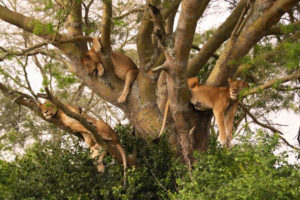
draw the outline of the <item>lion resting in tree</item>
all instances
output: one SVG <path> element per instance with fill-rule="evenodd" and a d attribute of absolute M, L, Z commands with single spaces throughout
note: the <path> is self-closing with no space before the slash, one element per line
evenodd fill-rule
<path fill-rule="evenodd" d="M 119 52 L 111 51 L 110 53 L 115 75 L 122 80 L 126 81 L 125 82 L 124 88 L 121 95 L 118 100 L 118 103 L 122 103 L 125 102 L 130 91 L 130 88 L 132 84 L 135 79 L 138 72 L 138 69 L 134 62 L 127 56 Z M 97 75 L 100 77 L 102 76 L 104 72 L 104 68 L 101 59 L 101 46 L 100 42 L 98 38 L 93 38 L 93 45 L 89 51 L 81 58 L 81 63 L 89 75 Z"/>
<path fill-rule="evenodd" d="M 229 87 L 217 87 L 201 85 L 197 85 L 191 89 L 191 98 L 190 102 L 194 105 L 197 110 L 205 110 L 212 109 L 219 129 L 219 140 L 222 145 L 230 147 L 232 138 L 232 132 L 234 120 L 235 113 L 237 112 L 238 102 L 238 98 L 240 91 L 244 88 L 248 87 L 248 83 L 244 81 L 240 80 L 233 81 L 229 77 L 228 81 L 229 83 Z"/>
<path fill-rule="evenodd" d="M 102 163 L 102 160 L 106 152 L 101 153 L 101 146 L 98 145 L 93 137 L 91 132 L 86 129 L 81 123 L 74 119 L 68 116 L 60 109 L 53 103 L 48 100 L 43 104 L 39 104 L 44 117 L 47 119 L 55 118 L 67 127 L 71 129 L 72 131 L 80 133 L 89 147 L 91 152 L 91 157 L 94 158 L 100 156 L 99 161 L 97 164 L 97 168 L 99 171 L 103 171 L 104 167 Z M 83 115 L 89 122 L 95 126 L 97 131 L 103 140 L 107 142 L 108 144 L 116 147 L 120 153 L 122 157 L 123 161 L 124 172 L 124 176 L 126 175 L 127 161 L 126 154 L 119 141 L 119 137 L 111 127 L 107 124 L 101 120 L 97 120 L 85 114 Z M 78 113 L 76 114 L 81 114 L 78 108 L 68 105 L 65 106 L 73 112 Z"/>
<path fill-rule="evenodd" d="M 216 87 L 201 85 L 199 85 L 199 81 L 197 77 L 193 77 L 186 80 L 191 94 L 191 98 L 190 102 L 194 105 L 197 110 L 205 110 L 212 109 L 218 125 L 220 134 L 219 135 L 219 139 L 221 144 L 225 146 L 231 147 L 232 133 L 234 118 L 238 105 L 238 100 L 239 92 L 244 88 L 248 87 L 248 83 L 241 80 L 232 81 L 229 77 L 228 81 L 229 83 L 229 87 Z M 169 98 L 166 103 L 164 113 L 162 126 L 158 137 L 160 137 L 164 130 L 165 125 L 169 108 Z"/>

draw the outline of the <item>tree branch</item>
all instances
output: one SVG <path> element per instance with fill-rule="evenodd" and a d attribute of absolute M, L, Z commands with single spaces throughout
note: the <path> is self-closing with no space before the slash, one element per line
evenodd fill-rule
<path fill-rule="evenodd" d="M 245 105 L 239 102 L 239 104 L 247 115 L 249 115 L 255 123 L 262 127 L 266 128 L 270 130 L 274 133 L 276 133 L 281 134 L 279 135 L 278 135 L 281 140 L 288 146 L 294 149 L 299 151 L 300 149 L 300 148 L 296 147 L 292 145 L 282 136 L 281 135 L 284 135 L 281 131 L 271 126 L 265 124 L 261 122 L 249 111 Z"/>
<path fill-rule="evenodd" d="M 246 3 L 246 0 L 241 0 L 235 8 L 231 14 L 225 21 L 214 33 L 210 39 L 204 44 L 199 53 L 198 53 L 189 61 L 187 69 L 187 73 L 188 78 L 191 77 L 195 76 L 198 72 L 205 64 L 211 56 L 213 56 L 215 51 L 230 37 L 232 30 L 233 30 Z"/>
<path fill-rule="evenodd" d="M 250 12 L 250 16 L 246 18 L 247 21 L 243 27 L 243 29 L 237 37 L 233 37 L 227 42 L 226 46 L 211 73 L 206 83 L 207 85 L 218 86 L 225 84 L 228 77 L 232 76 L 235 72 L 239 64 L 239 60 L 248 53 L 251 48 L 263 37 L 268 29 L 278 22 L 283 14 L 289 10 L 298 3 L 298 0 L 280 0 L 276 1 L 268 0 L 258 0 L 254 2 L 254 3 Z"/>
<path fill-rule="evenodd" d="M 143 12 L 145 10 L 142 8 L 135 8 L 137 9 L 133 9 L 127 12 L 126 13 L 119 16 L 114 17 L 111 19 L 115 20 L 118 20 L 124 18 L 129 15 L 133 13 L 139 12 Z"/>
<path fill-rule="evenodd" d="M 103 3 L 103 11 L 101 25 L 100 30 L 101 28 L 101 43 L 103 47 L 103 49 L 105 53 L 110 52 L 111 48 L 110 37 L 111 31 L 110 33 L 111 28 L 112 10 L 112 1 L 110 0 L 104 0 Z"/>
<path fill-rule="evenodd" d="M 71 43 L 78 42 L 92 41 L 92 38 L 88 36 L 79 36 L 69 39 L 62 39 L 58 41 L 47 41 L 43 42 L 33 45 L 32 46 L 17 52 L 13 52 L 5 50 L 6 53 L 2 56 L 0 57 L 0 61 L 2 61 L 6 58 L 10 56 L 19 56 L 32 55 L 40 53 L 45 55 L 49 55 L 44 52 L 36 52 L 32 54 L 28 53 L 36 49 L 40 48 L 49 44 L 52 44 L 56 46 L 60 45 L 65 44 Z"/>
<path fill-rule="evenodd" d="M 250 91 L 246 91 L 243 95 L 244 97 L 249 95 L 252 94 L 257 93 L 271 87 L 275 84 L 288 82 L 289 81 L 294 79 L 298 79 L 300 76 L 300 70 L 299 70 L 294 73 L 284 77 L 271 80 L 264 84 L 249 90 Z"/>
<path fill-rule="evenodd" d="M 82 49 L 78 47 L 73 43 L 69 43 L 55 44 L 55 42 L 57 42 L 61 40 L 64 40 L 68 38 L 68 36 L 61 35 L 60 33 L 52 32 L 48 30 L 48 28 L 47 24 L 45 24 L 36 19 L 29 17 L 27 17 L 19 13 L 15 12 L 12 11 L 0 5 L 0 19 L 1 19 L 24 30 L 28 32 L 33 33 L 42 38 L 48 41 L 52 41 L 54 45 L 67 55 L 72 57 L 81 57 L 82 53 Z M 37 32 L 39 33 L 34 33 L 34 29 L 37 25 L 41 31 Z"/>

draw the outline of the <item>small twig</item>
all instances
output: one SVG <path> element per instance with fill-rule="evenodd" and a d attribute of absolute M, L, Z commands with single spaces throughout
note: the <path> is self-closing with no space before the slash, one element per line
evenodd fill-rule
<path fill-rule="evenodd" d="M 89 23 L 90 25 L 88 18 L 90 7 L 93 3 L 94 1 L 95 0 L 91 0 L 88 4 L 87 6 L 83 1 L 82 3 L 85 9 L 85 17 L 84 15 L 85 22 L 87 27 L 89 27 Z"/>
<path fill-rule="evenodd" d="M 159 186 L 160 187 L 166 192 L 169 193 L 169 192 L 158 179 L 155 175 L 151 169 L 150 171 L 155 180 Z"/>
<path fill-rule="evenodd" d="M 114 17 L 111 19 L 115 20 L 118 20 L 123 18 L 133 13 L 138 12 L 142 12 L 145 10 L 142 8 L 138 8 L 134 9 L 130 11 L 129 11 L 126 13 L 119 16 Z"/>
<path fill-rule="evenodd" d="M 163 70 L 167 71 L 168 69 L 168 67 L 164 64 L 161 65 L 152 69 L 153 72 L 161 72 L 159 71 Z"/>

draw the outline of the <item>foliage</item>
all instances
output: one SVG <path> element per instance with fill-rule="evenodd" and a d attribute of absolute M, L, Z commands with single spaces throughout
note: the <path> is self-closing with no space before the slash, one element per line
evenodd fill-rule
<path fill-rule="evenodd" d="M 287 152 L 274 154 L 274 151 L 278 149 L 279 145 L 278 136 L 270 136 L 263 132 L 259 131 L 257 135 L 253 138 L 250 134 L 240 137 L 241 144 L 235 146 L 230 150 L 222 148 L 216 144 L 216 140 L 211 140 L 209 149 L 204 153 L 195 155 L 197 161 L 191 174 L 191 179 L 189 176 L 182 180 L 178 179 L 179 188 L 179 192 L 171 197 L 174 199 L 228 199 L 232 200 L 237 199 L 272 199 L 276 200 L 283 199 L 300 199 L 300 173 L 299 166 L 287 163 Z"/>
<path fill-rule="evenodd" d="M 239 143 L 230 150 L 221 148 L 217 142 L 216 137 L 212 137 L 208 151 L 195 154 L 196 161 L 190 174 L 187 170 L 179 161 L 173 151 L 169 148 L 166 138 L 154 142 L 140 139 L 133 139 L 130 128 L 123 126 L 115 127 L 122 139 L 130 140 L 125 147 L 128 152 L 138 147 L 139 151 L 137 157 L 138 162 L 136 166 L 128 169 L 127 186 L 123 187 L 122 166 L 114 161 L 110 156 L 106 156 L 104 163 L 107 168 L 104 174 L 98 173 L 89 154 L 88 149 L 82 146 L 78 140 L 74 138 L 63 139 L 60 144 L 50 142 L 36 143 L 28 149 L 22 157 L 17 157 L 14 162 L 6 162 L 0 159 L 0 199 L 125 199 L 203 199 L 207 200 L 212 199 L 300 199 L 300 171 L 299 166 L 287 163 L 287 152 L 273 154 L 280 146 L 277 135 L 271 136 L 259 130 L 256 135 L 250 134 L 239 137 Z"/>
<path fill-rule="evenodd" d="M 128 185 L 125 187 L 122 186 L 123 181 L 122 166 L 114 161 L 110 156 L 106 156 L 105 160 L 106 170 L 104 174 L 98 173 L 93 165 L 93 161 L 89 156 L 89 152 L 87 148 L 83 147 L 77 139 L 63 139 L 60 145 L 50 142 L 36 143 L 31 147 L 27 149 L 25 154 L 21 157 L 17 157 L 15 161 L 10 163 L 3 161 L 0 162 L 0 199 L 101 199 L 150 199 L 167 198 L 168 192 L 175 192 L 176 180 L 183 172 L 183 168 L 179 161 L 175 159 L 174 153 L 168 146 L 166 139 L 162 140 L 156 144 L 151 141 L 145 141 L 141 139 L 128 143 L 131 144 L 135 143 L 139 146 L 138 159 L 138 165 L 128 170 Z M 121 138 L 130 138 L 130 128 L 126 127 L 118 126 L 117 129 L 119 131 Z"/>

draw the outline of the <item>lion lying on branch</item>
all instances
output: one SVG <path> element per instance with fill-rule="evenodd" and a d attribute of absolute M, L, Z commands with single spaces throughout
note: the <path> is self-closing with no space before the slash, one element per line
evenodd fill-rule
<path fill-rule="evenodd" d="M 93 138 L 92 133 L 85 128 L 80 122 L 68 116 L 60 109 L 53 103 L 48 100 L 43 104 L 39 104 L 43 115 L 47 119 L 55 118 L 67 127 L 71 129 L 72 131 L 80 133 L 89 147 L 91 152 L 91 158 L 95 158 L 99 156 L 99 161 L 97 164 L 97 168 L 99 171 L 103 171 L 104 167 L 102 163 L 102 160 L 106 152 L 101 153 L 102 149 L 100 145 L 96 143 L 95 139 Z M 126 177 L 127 161 L 126 154 L 119 141 L 119 137 L 111 127 L 102 120 L 97 120 L 85 114 L 82 115 L 92 124 L 96 127 L 98 133 L 104 141 L 108 142 L 108 145 L 115 146 L 121 155 L 122 156 L 124 172 L 124 177 Z M 69 105 L 65 105 L 69 110 L 78 114 L 81 114 L 80 110 L 74 107 Z"/>

